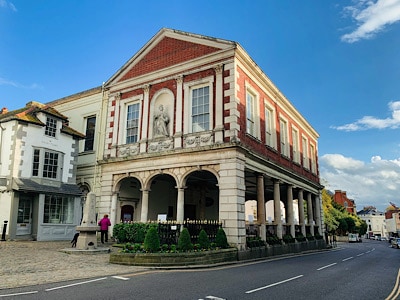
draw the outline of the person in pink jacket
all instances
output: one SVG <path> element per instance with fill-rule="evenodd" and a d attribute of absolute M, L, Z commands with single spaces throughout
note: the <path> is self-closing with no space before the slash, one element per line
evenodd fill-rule
<path fill-rule="evenodd" d="M 101 243 L 108 242 L 108 227 L 111 226 L 111 223 L 108 217 L 108 214 L 105 214 L 103 218 L 98 222 L 99 227 L 100 225 L 101 239 Z"/>

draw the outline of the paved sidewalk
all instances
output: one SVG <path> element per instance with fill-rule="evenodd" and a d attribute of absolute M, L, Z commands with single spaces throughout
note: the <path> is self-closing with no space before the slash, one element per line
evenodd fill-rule
<path fill-rule="evenodd" d="M 40 284 L 87 278 L 102 276 L 107 276 L 147 270 L 141 267 L 118 265 L 109 263 L 109 253 L 93 254 L 68 254 L 60 250 L 72 247 L 69 241 L 44 242 L 32 241 L 0 241 L 0 289 L 12 288 Z M 108 244 L 112 251 L 119 251 Z"/>

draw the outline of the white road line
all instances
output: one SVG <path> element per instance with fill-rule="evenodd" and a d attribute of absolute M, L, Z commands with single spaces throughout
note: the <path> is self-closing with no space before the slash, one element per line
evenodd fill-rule
<path fill-rule="evenodd" d="M 204 298 L 208 299 L 221 300 L 226 300 L 226 299 L 213 296 L 207 296 Z"/>
<path fill-rule="evenodd" d="M 22 295 L 25 295 L 38 293 L 38 291 L 32 291 L 30 292 L 23 292 L 19 293 L 9 294 L 0 295 L 0 297 L 10 297 Z"/>
<path fill-rule="evenodd" d="M 366 253 L 361 253 L 356 256 L 358 257 L 364 255 Z"/>
<path fill-rule="evenodd" d="M 301 275 L 294 277 L 278 282 L 262 287 L 248 291 L 244 292 L 247 294 L 248 294 L 262 290 L 268 288 L 284 283 L 300 278 L 304 276 L 305 275 Z"/>
<path fill-rule="evenodd" d="M 107 279 L 107 277 L 102 277 L 104 278 L 100 278 L 92 280 L 81 282 L 76 283 L 63 286 L 56 287 L 47 289 L 44 291 L 51 291 L 64 288 L 80 285 L 94 282 Z"/>
<path fill-rule="evenodd" d="M 112 278 L 123 280 L 128 280 L 130 279 L 125 277 L 119 276 L 112 276 Z"/>
<path fill-rule="evenodd" d="M 354 258 L 355 257 L 350 257 L 346 258 L 342 260 L 343 262 Z"/>
<path fill-rule="evenodd" d="M 327 265 L 317 269 L 318 271 L 321 270 L 322 270 L 329 267 L 336 265 L 338 263 L 333 263 L 328 265 Z"/>

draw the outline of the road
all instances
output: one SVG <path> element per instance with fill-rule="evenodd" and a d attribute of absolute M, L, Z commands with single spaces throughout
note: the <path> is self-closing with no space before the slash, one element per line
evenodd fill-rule
<path fill-rule="evenodd" d="M 207 269 L 165 270 L 154 270 L 114 277 L 108 276 L 84 280 L 55 283 L 0 291 L 0 297 L 24 299 L 150 299 L 191 299 L 195 300 L 218 299 L 240 300 L 255 299 L 371 299 L 399 299 L 399 284 L 400 250 L 391 248 L 387 242 L 364 240 L 364 243 L 342 244 L 335 250 L 283 258 L 239 264 Z"/>

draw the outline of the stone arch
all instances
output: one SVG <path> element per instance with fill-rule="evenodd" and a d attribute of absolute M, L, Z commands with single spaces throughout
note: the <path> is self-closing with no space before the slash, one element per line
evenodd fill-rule
<path fill-rule="evenodd" d="M 175 109 L 174 105 L 175 101 L 174 102 L 175 97 L 172 91 L 166 88 L 163 88 L 155 93 L 151 100 L 150 105 L 150 117 L 149 136 L 154 139 L 160 137 L 172 137 L 174 133 L 174 127 L 173 129 L 174 119 L 174 113 Z"/>
<path fill-rule="evenodd" d="M 132 207 L 132 212 L 131 221 L 140 221 L 140 214 L 136 209 L 138 205 L 141 201 L 142 195 L 141 191 L 142 189 L 142 184 L 140 178 L 133 176 L 121 176 L 118 180 L 114 186 L 114 191 L 116 195 L 117 199 L 115 215 L 116 220 L 124 221 L 123 211 L 122 207 Z"/>
<path fill-rule="evenodd" d="M 185 183 L 185 197 L 184 219 L 219 220 L 219 193 L 218 177 L 214 169 L 208 169 L 203 168 L 199 169 L 193 169 L 186 173 L 182 182 Z"/>

